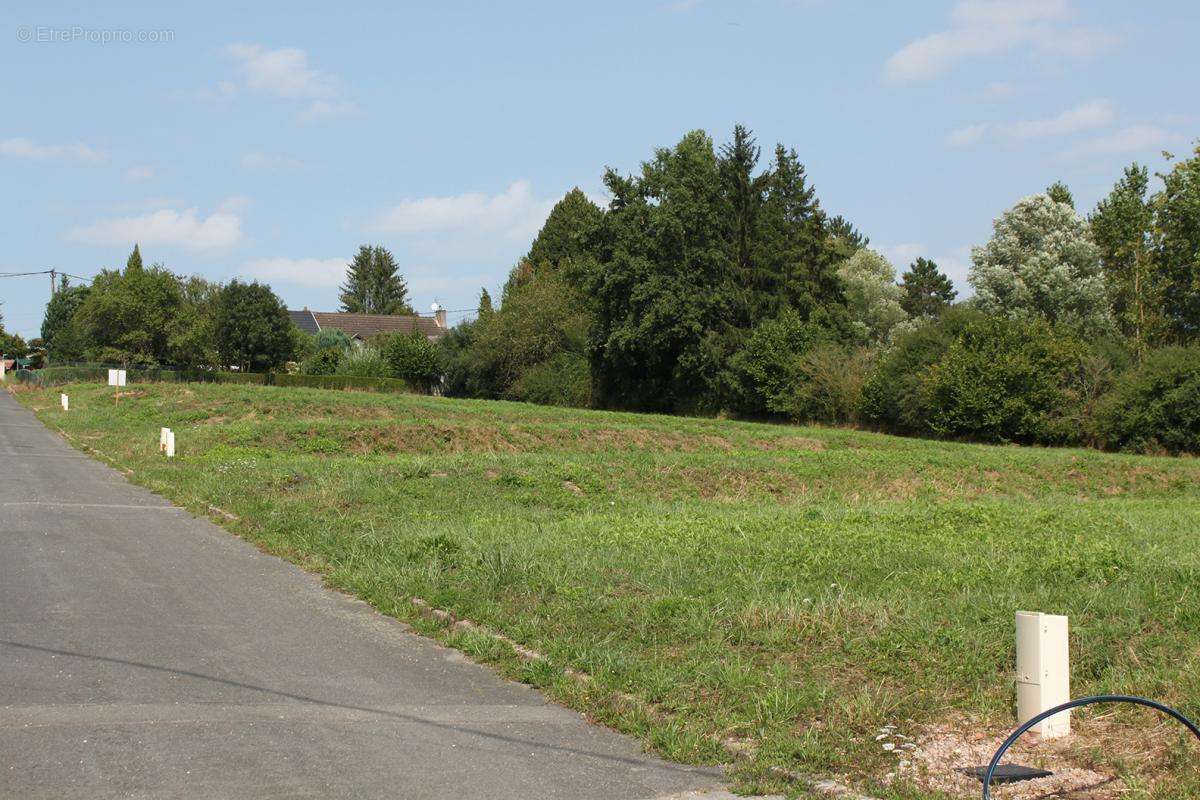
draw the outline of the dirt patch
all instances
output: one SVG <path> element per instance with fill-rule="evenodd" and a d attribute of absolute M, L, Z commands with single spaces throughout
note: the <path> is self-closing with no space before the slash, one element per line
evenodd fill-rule
<path fill-rule="evenodd" d="M 1128 787 L 1112 770 L 1092 761 L 1098 751 L 1107 754 L 1105 760 L 1132 766 L 1140 777 L 1153 781 L 1151 760 L 1159 760 L 1169 746 L 1170 734 L 1159 725 L 1148 731 L 1140 727 L 1136 736 L 1111 724 L 1111 716 L 1091 717 L 1077 724 L 1075 733 L 1063 739 L 1041 741 L 1034 733 L 1027 734 L 1006 753 L 1003 762 L 1043 768 L 1055 773 L 1048 777 L 992 788 L 995 800 L 1041 800 L 1045 798 L 1070 798 L 1074 800 L 1110 800 L 1127 795 Z M 952 797 L 973 798 L 981 795 L 981 782 L 963 770 L 986 765 L 1009 731 L 972 726 L 966 719 L 922 729 L 907 736 L 903 729 L 888 725 L 875 736 L 880 747 L 895 756 L 895 767 L 886 777 L 886 783 L 910 784 L 924 790 L 945 792 Z M 1140 752 L 1124 752 L 1133 744 Z"/>

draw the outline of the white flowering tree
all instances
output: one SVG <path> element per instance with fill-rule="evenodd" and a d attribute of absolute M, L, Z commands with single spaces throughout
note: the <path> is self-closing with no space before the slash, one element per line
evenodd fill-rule
<path fill-rule="evenodd" d="M 879 342 L 886 342 L 901 323 L 905 323 L 909 319 L 901 304 L 903 290 L 896 283 L 896 271 L 888 259 L 879 253 L 868 248 L 861 248 L 852 256 L 839 265 L 837 273 L 842 282 L 852 323 L 864 338 Z"/>
<path fill-rule="evenodd" d="M 1054 323 L 1074 325 L 1088 332 L 1097 333 L 1112 329 L 1111 313 L 1100 262 L 1099 251 L 1092 239 L 1085 221 L 1068 205 L 1039 194 L 1022 199 L 995 221 L 993 237 L 986 246 L 973 248 L 969 282 L 974 287 L 976 304 L 986 312 L 1018 319 L 1042 318 Z"/>

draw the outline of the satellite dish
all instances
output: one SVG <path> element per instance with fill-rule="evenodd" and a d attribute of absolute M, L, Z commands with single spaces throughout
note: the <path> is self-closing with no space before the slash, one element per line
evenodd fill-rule
<path fill-rule="evenodd" d="M 431 305 L 431 311 L 436 313 L 442 309 L 441 305 L 435 300 Z"/>

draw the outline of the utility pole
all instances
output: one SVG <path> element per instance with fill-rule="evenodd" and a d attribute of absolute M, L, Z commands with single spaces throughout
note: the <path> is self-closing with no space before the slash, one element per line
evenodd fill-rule
<path fill-rule="evenodd" d="M 51 296 L 53 297 L 56 292 L 56 272 L 52 267 L 49 271 L 51 286 Z"/>

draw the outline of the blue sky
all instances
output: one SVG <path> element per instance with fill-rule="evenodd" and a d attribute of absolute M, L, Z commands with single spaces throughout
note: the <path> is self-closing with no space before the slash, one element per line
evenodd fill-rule
<path fill-rule="evenodd" d="M 738 121 L 753 129 L 766 152 L 779 140 L 798 150 L 827 210 L 847 216 L 901 269 L 917 254 L 937 259 L 964 292 L 970 246 L 986 242 L 992 219 L 1017 199 L 1063 178 L 1083 211 L 1091 207 L 1132 159 L 1162 169 L 1162 149 L 1185 154 L 1200 131 L 1194 75 L 1200 73 L 1199 18 L 1191 2 L 980 0 L 899 3 L 777 0 L 573 3 L 560 2 L 335 4 L 210 2 L 192 10 L 113 3 L 88 11 L 52 3 L 6 3 L 0 13 L 0 170 L 1 272 L 54 268 L 85 276 L 121 263 L 136 239 L 146 257 L 182 274 L 266 279 L 290 306 L 333 311 L 345 263 L 360 243 L 382 243 L 397 255 L 419 310 L 436 300 L 453 309 L 473 307 L 481 286 L 497 289 L 557 198 L 574 185 L 601 199 L 603 167 L 634 171 L 656 146 L 673 144 L 686 131 L 702 127 L 721 142 Z M 47 278 L 0 278 L 6 328 L 36 336 L 48 294 Z"/>

